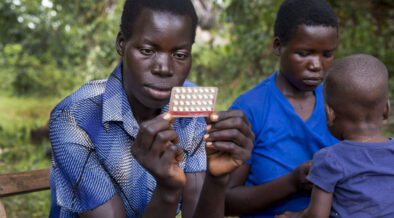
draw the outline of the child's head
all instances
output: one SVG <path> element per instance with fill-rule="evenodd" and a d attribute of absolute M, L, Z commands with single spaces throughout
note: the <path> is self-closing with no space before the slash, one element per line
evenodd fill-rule
<path fill-rule="evenodd" d="M 285 78 L 291 86 L 300 91 L 313 91 L 323 80 L 326 71 L 333 61 L 338 41 L 338 22 L 333 8 L 324 0 L 286 0 L 281 6 L 277 14 L 274 31 L 274 53 L 280 57 L 280 65 L 279 74 Z"/>
<path fill-rule="evenodd" d="M 379 60 L 372 56 L 364 54 L 356 54 L 339 59 L 329 68 L 327 77 L 324 83 L 324 93 L 326 104 L 327 123 L 331 133 L 339 139 L 345 139 L 350 130 L 352 135 L 363 133 L 379 133 L 383 120 L 387 118 L 389 113 L 388 88 L 388 71 L 384 64 Z"/>

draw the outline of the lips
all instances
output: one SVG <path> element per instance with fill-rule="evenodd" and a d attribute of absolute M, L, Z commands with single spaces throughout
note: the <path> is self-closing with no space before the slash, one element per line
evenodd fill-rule
<path fill-rule="evenodd" d="M 321 78 L 310 78 L 306 79 L 303 79 L 303 81 L 306 85 L 311 86 L 317 86 L 324 80 Z"/>
<path fill-rule="evenodd" d="M 151 97 L 152 97 L 159 100 L 164 100 L 169 98 L 171 94 L 171 88 L 167 87 L 148 86 L 147 86 L 145 86 L 145 88 Z"/>

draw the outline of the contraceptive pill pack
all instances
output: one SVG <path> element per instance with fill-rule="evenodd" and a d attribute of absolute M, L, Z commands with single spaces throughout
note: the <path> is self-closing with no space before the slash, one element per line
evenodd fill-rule
<path fill-rule="evenodd" d="M 172 89 L 169 108 L 169 111 L 172 116 L 179 117 L 190 117 L 209 116 L 215 109 L 216 100 L 218 89 L 217 87 L 173 87 Z"/>

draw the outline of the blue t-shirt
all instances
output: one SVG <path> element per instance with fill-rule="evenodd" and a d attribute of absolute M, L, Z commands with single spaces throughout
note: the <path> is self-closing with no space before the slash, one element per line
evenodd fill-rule
<path fill-rule="evenodd" d="M 311 160 L 314 154 L 320 149 L 337 143 L 339 141 L 330 134 L 327 128 L 322 90 L 322 85 L 318 86 L 314 92 L 316 99 L 314 111 L 306 122 L 297 114 L 291 104 L 278 88 L 275 82 L 277 72 L 272 75 L 252 89 L 238 97 L 230 108 L 242 110 L 245 114 L 250 122 L 255 136 L 254 146 L 251 157 L 247 164 L 250 164 L 250 171 L 246 182 L 246 186 L 253 186 L 266 183 L 291 172 L 298 166 L 306 161 Z M 272 217 L 287 211 L 297 211 L 306 208 L 309 204 L 310 197 L 305 194 L 298 194 L 264 211 L 249 217 Z"/>
<path fill-rule="evenodd" d="M 51 114 L 50 125 L 50 139 L 52 144 L 53 158 L 50 179 L 52 203 L 50 217 L 78 217 L 78 213 L 93 209 L 108 201 L 117 193 L 122 199 L 128 217 L 141 217 L 149 202 L 156 185 L 154 177 L 145 170 L 134 158 L 131 154 L 130 149 L 139 130 L 139 126 L 134 117 L 122 85 L 122 64 L 119 64 L 107 80 L 93 81 L 86 84 L 58 104 Z M 201 172 L 206 170 L 206 162 L 205 143 L 203 139 L 206 125 L 204 118 L 181 118 L 175 120 L 174 127 L 180 139 L 178 145 L 184 149 L 184 158 L 180 163 L 180 167 L 187 173 Z M 196 86 L 187 80 L 183 86 Z M 162 113 L 168 111 L 168 105 L 161 110 Z"/>
<path fill-rule="evenodd" d="M 313 158 L 313 162 L 307 179 L 322 189 L 333 194 L 331 217 L 357 218 L 384 217 L 390 218 L 394 217 L 394 141 L 390 140 L 385 142 L 377 143 L 363 143 L 345 140 L 333 146 L 321 150 L 316 153 Z"/>

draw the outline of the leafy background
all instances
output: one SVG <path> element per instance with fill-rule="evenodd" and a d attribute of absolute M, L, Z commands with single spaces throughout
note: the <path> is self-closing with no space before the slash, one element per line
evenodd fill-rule
<path fill-rule="evenodd" d="M 63 98 L 89 80 L 106 78 L 119 61 L 115 48 L 115 39 L 119 26 L 123 0 L 1 0 L 0 5 L 0 165 L 0 174 L 50 167 L 50 144 L 47 139 L 32 142 L 31 131 L 46 125 L 51 109 Z M 193 50 L 193 66 L 189 79 L 202 86 L 219 86 L 218 110 L 226 110 L 236 97 L 268 76 L 278 67 L 278 61 L 271 49 L 274 19 L 278 8 L 283 0 L 193 0 L 200 18 L 198 35 Z M 394 39 L 394 2 L 390 0 L 328 0 L 336 11 L 340 22 L 340 44 L 336 58 L 355 53 L 366 53 L 376 56 L 386 64 L 390 73 L 390 97 L 394 92 L 393 70 L 394 66 Z M 49 191 L 9 197 L 3 199 L 8 217 L 48 217 L 50 205 L 50 196 Z M 392 131 L 388 122 L 384 129 L 385 135 L 392 135 Z"/>

